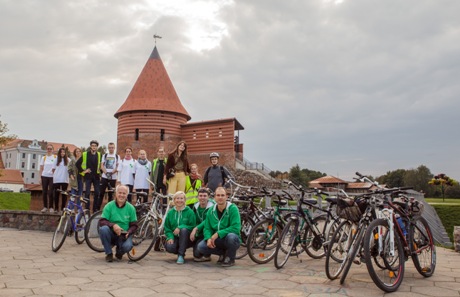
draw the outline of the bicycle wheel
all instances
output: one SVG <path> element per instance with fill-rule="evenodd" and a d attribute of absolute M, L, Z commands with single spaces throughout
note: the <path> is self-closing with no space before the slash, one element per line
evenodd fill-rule
<path fill-rule="evenodd" d="M 70 226 L 71 224 L 69 220 L 70 220 L 66 212 L 64 212 L 61 217 L 53 235 L 52 242 L 52 248 L 53 252 L 57 252 L 62 246 L 66 238 L 69 233 Z"/>
<path fill-rule="evenodd" d="M 342 273 L 340 280 L 340 284 L 343 284 L 349 271 L 354 260 L 358 253 L 361 251 L 364 234 L 366 229 L 363 224 L 362 224 L 358 226 L 358 231 L 356 232 L 353 228 L 351 234 L 353 234 L 352 237 L 348 252 L 344 260 L 343 272 Z"/>
<path fill-rule="evenodd" d="M 75 239 L 78 244 L 82 244 L 85 240 L 85 228 L 89 218 L 89 210 L 85 209 L 78 219 L 79 220 L 74 223 L 76 224 Z M 77 216 L 78 218 L 78 213 Z"/>
<path fill-rule="evenodd" d="M 133 261 L 138 261 L 145 257 L 149 253 L 153 247 L 156 240 L 158 236 L 158 225 L 157 220 L 148 216 L 143 218 L 138 222 L 139 226 L 135 233 L 132 236 L 133 244 L 133 248 L 128 253 L 128 258 Z"/>
<path fill-rule="evenodd" d="M 315 235 L 312 228 L 315 228 L 307 224 L 304 234 L 303 232 L 302 245 L 307 254 L 312 258 L 319 259 L 325 256 L 325 249 L 324 245 L 325 239 L 324 235 L 320 233 Z M 313 219 L 313 222 L 316 226 L 318 231 L 322 232 L 327 224 L 326 216 L 320 216 Z"/>
<path fill-rule="evenodd" d="M 298 236 L 299 220 L 295 218 L 288 221 L 282 231 L 281 236 L 277 244 L 274 257 L 274 264 L 277 269 L 281 269 L 286 263 L 291 255 L 294 248 L 299 242 Z"/>
<path fill-rule="evenodd" d="M 264 264 L 269 262 L 274 256 L 276 250 L 276 246 L 281 234 L 282 230 L 280 225 L 276 224 L 274 219 L 270 218 L 258 222 L 252 229 L 248 237 L 247 244 L 247 250 L 248 254 L 252 261 L 259 264 Z"/>
<path fill-rule="evenodd" d="M 104 248 L 100 239 L 99 232 L 99 221 L 101 217 L 102 213 L 102 211 L 97 211 L 91 216 L 86 224 L 84 232 L 85 238 L 85 240 L 88 246 L 93 250 L 97 252 L 103 252 Z"/>
<path fill-rule="evenodd" d="M 346 221 L 341 222 L 330 239 L 328 248 L 326 253 L 325 270 L 327 277 L 332 280 L 336 279 L 342 271 L 344 266 L 346 256 L 348 252 L 352 236 L 352 224 L 348 220 L 344 220 Z"/>
<path fill-rule="evenodd" d="M 427 221 L 422 217 L 418 217 L 414 222 L 412 226 L 409 238 L 411 253 L 412 260 L 416 269 L 422 276 L 426 277 L 430 277 L 434 273 L 436 265 L 436 250 L 432 233 Z"/>
<path fill-rule="evenodd" d="M 397 290 L 402 282 L 404 274 L 405 262 L 404 250 L 399 236 L 395 231 L 393 245 L 390 240 L 390 231 L 387 220 L 383 219 L 378 219 L 371 222 L 367 230 L 363 241 L 364 255 L 366 260 L 366 264 L 369 274 L 376 285 L 382 290 L 386 292 L 393 292 Z M 375 265 L 378 261 L 379 265 Z"/>
<path fill-rule="evenodd" d="M 250 232 L 255 224 L 252 219 L 248 217 L 249 218 L 242 218 L 241 225 L 241 229 L 240 233 L 241 239 L 241 244 L 239 248 L 237 250 L 235 258 L 240 259 L 244 257 L 248 254 L 247 247 L 246 243 Z"/>

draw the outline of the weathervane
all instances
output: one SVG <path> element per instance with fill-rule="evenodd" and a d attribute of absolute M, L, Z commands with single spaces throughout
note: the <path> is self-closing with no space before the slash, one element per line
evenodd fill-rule
<path fill-rule="evenodd" d="M 159 39 L 163 38 L 161 36 L 154 34 L 154 37 L 153 35 L 155 42 L 155 47 L 156 45 L 156 41 L 157 37 Z"/>

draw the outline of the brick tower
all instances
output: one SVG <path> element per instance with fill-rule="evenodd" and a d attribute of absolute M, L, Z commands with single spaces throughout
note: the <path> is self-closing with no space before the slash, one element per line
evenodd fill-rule
<path fill-rule="evenodd" d="M 130 146 L 133 148 L 133 156 L 137 159 L 137 154 L 140 149 L 145 149 L 150 160 L 156 157 L 156 153 L 159 147 L 163 146 L 167 152 L 171 151 L 182 138 L 181 125 L 186 124 L 191 118 L 186 110 L 181 103 L 160 57 L 156 45 L 130 93 L 123 104 L 114 115 L 118 120 L 117 147 L 118 152 L 123 156 L 125 147 Z"/>

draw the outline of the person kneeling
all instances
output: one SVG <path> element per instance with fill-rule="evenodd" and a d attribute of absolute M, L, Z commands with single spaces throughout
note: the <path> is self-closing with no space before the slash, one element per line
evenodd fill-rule
<path fill-rule="evenodd" d="M 204 255 L 215 254 L 220 256 L 219 261 L 223 267 L 233 266 L 235 263 L 236 252 L 240 245 L 241 240 L 240 235 L 241 224 L 239 211 L 236 205 L 227 201 L 227 197 L 226 190 L 222 187 L 218 187 L 215 192 L 215 199 L 216 205 L 207 212 L 204 228 L 204 240 L 198 244 L 198 251 Z"/>
<path fill-rule="evenodd" d="M 196 224 L 195 214 L 192 209 L 186 206 L 186 194 L 182 191 L 178 191 L 173 197 L 174 207 L 167 214 L 165 220 L 164 231 L 166 238 L 165 248 L 167 252 L 177 254 L 177 264 L 182 264 L 185 262 L 184 258 L 186 249 L 194 245 L 193 244 L 189 237 Z"/>
<path fill-rule="evenodd" d="M 99 233 L 102 244 L 103 244 L 107 262 L 113 262 L 113 253 L 112 248 L 114 244 L 116 247 L 116 259 L 121 260 L 124 254 L 130 251 L 133 247 L 132 236 L 138 228 L 136 212 L 135 207 L 127 201 L 127 198 L 129 190 L 127 186 L 119 185 L 116 189 L 116 199 L 106 204 L 102 212 L 101 218 L 99 221 Z"/>

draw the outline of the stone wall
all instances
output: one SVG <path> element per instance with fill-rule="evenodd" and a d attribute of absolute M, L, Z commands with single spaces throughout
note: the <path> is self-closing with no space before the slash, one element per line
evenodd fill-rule
<path fill-rule="evenodd" d="M 59 221 L 60 215 L 56 214 L 43 213 L 35 211 L 22 211 L 4 210 L 0 210 L 0 227 L 9 228 L 15 228 L 21 230 L 34 230 L 54 232 Z"/>
<path fill-rule="evenodd" d="M 454 240 L 454 247 L 456 252 L 460 252 L 460 226 L 454 226 L 453 238 Z"/>

